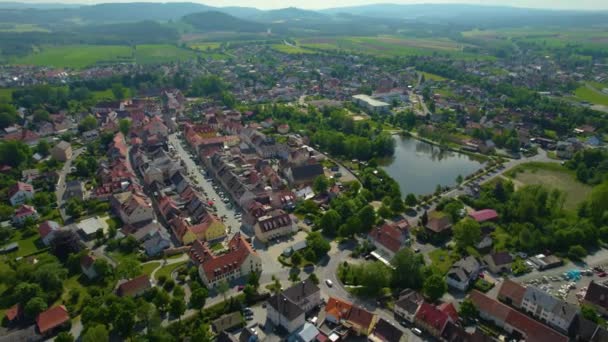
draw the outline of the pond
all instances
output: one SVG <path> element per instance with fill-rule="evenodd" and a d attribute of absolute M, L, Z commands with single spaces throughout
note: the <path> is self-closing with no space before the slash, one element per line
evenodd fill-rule
<path fill-rule="evenodd" d="M 396 145 L 394 157 L 381 162 L 383 168 L 399 185 L 404 198 L 409 192 L 418 195 L 430 194 L 435 191 L 437 184 L 444 186 L 455 186 L 458 175 L 466 176 L 473 173 L 483 167 L 483 163 L 468 155 L 444 149 L 428 143 L 408 137 L 394 136 Z"/>

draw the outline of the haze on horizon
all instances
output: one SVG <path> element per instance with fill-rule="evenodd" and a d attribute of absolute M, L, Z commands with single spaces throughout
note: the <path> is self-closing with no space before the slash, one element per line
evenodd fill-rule
<path fill-rule="evenodd" d="M 254 7 L 261 9 L 273 9 L 289 7 L 296 7 L 304 9 L 322 9 L 383 3 L 400 4 L 428 4 L 432 3 L 490 5 L 498 5 L 528 8 L 537 8 L 561 10 L 608 10 L 608 1 L 604 0 L 580 0 L 576 1 L 570 0 L 426 0 L 394 0 L 390 1 L 358 0 L 332 0 L 328 1 L 322 0 L 207 0 L 203 1 L 199 0 L 32 0 L 9 0 L 9 1 L 33 3 L 57 3 L 80 4 L 87 4 L 127 2 L 162 2 L 166 3 L 177 2 L 190 2 L 201 3 L 207 5 L 220 7 L 231 6 Z"/>

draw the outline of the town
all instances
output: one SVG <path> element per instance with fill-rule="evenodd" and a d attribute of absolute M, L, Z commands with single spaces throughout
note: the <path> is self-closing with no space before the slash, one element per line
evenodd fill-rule
<path fill-rule="evenodd" d="M 0 341 L 107 341 L 112 340 L 191 341 L 608 341 L 608 227 L 604 224 L 608 207 L 608 152 L 605 148 L 607 106 L 573 96 L 581 86 L 600 94 L 608 93 L 608 63 L 581 63 L 549 54 L 531 43 L 518 47 L 516 58 L 455 58 L 439 54 L 385 58 L 355 51 L 323 49 L 323 43 L 298 46 L 283 40 L 279 47 L 254 40 L 244 43 L 213 46 L 214 55 L 155 64 L 111 63 L 75 68 L 10 64 L 0 66 L 0 295 Z"/>

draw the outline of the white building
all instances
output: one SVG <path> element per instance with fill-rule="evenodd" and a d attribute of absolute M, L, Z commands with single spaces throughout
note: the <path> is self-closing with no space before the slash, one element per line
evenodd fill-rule
<path fill-rule="evenodd" d="M 363 94 L 359 94 L 352 97 L 354 103 L 360 106 L 365 108 L 369 111 L 373 113 L 385 113 L 389 111 L 390 107 L 388 103 L 381 101 L 375 99 L 370 96 Z"/>

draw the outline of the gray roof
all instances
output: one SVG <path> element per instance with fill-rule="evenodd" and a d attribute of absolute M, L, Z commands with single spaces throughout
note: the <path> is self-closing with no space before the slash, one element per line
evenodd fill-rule
<path fill-rule="evenodd" d="M 309 323 L 305 323 L 296 333 L 299 337 L 301 342 L 302 341 L 307 342 L 315 341 L 319 333 L 319 331 L 314 325 Z"/>
<path fill-rule="evenodd" d="M 304 313 L 303 309 L 302 309 L 285 296 L 282 294 L 277 294 L 279 295 L 274 295 L 267 300 L 268 304 L 278 312 L 284 317 L 290 321 L 295 319 Z"/>
<path fill-rule="evenodd" d="M 401 308 L 411 314 L 415 314 L 418 308 L 424 299 L 422 295 L 414 290 L 410 289 L 405 289 L 401 294 L 399 298 L 394 305 L 397 307 Z"/>
<path fill-rule="evenodd" d="M 551 312 L 556 316 L 561 318 L 568 322 L 572 321 L 576 316 L 578 311 L 577 307 L 573 305 L 560 300 L 541 290 L 533 286 L 528 286 L 524 295 L 524 301 L 530 301 L 546 311 Z"/>
<path fill-rule="evenodd" d="M 306 165 L 294 167 L 291 168 L 292 175 L 294 180 L 304 180 L 311 179 L 324 174 L 322 165 L 318 164 L 309 164 L 311 165 Z"/>
<path fill-rule="evenodd" d="M 478 271 L 480 267 L 480 265 L 476 258 L 472 256 L 469 256 L 464 259 L 461 259 L 455 263 L 453 265 L 448 274 L 451 278 L 458 279 L 462 281 L 468 280 L 471 274 Z"/>
<path fill-rule="evenodd" d="M 281 293 L 290 300 L 295 303 L 302 304 L 301 302 L 311 295 L 320 291 L 319 287 L 311 280 L 307 278 L 307 280 L 297 283 L 285 290 Z"/>

